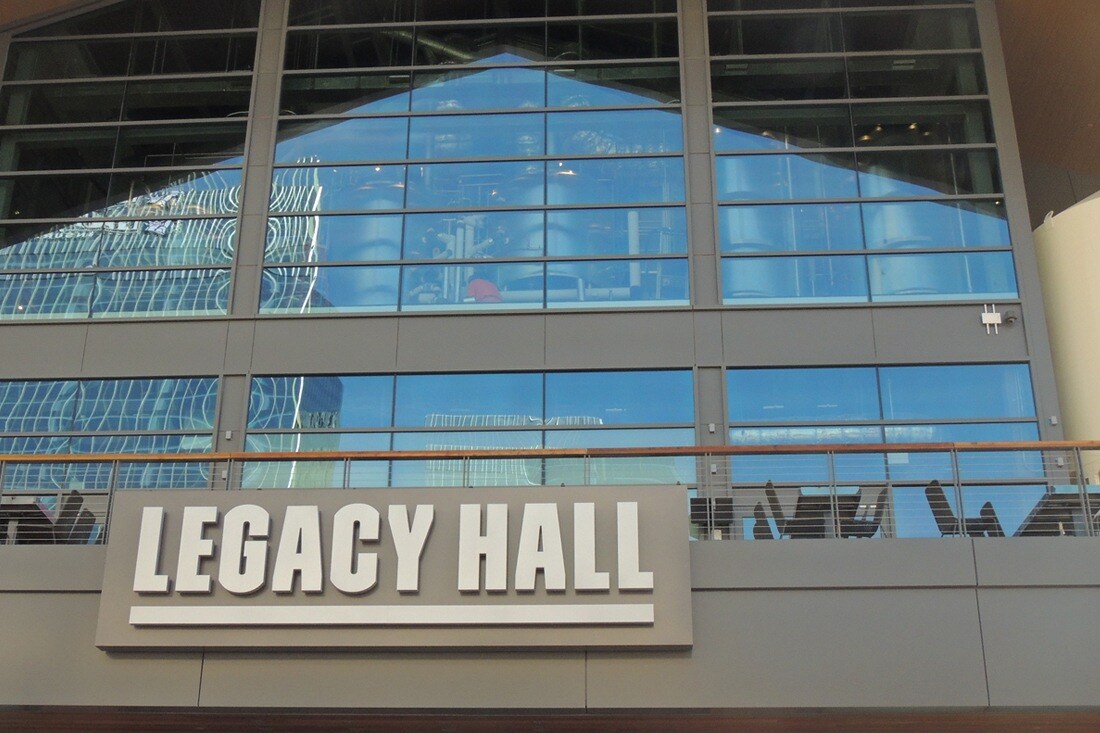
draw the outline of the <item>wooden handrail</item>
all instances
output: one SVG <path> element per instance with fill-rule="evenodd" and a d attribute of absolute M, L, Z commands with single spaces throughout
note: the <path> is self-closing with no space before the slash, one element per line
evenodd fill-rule
<path fill-rule="evenodd" d="M 0 455 L 0 462 L 9 464 L 106 463 L 183 463 L 307 461 L 380 460 L 385 461 L 487 459 L 560 459 L 652 457 L 691 457 L 745 455 L 811 455 L 868 453 L 991 452 L 1031 451 L 1100 450 L 1100 441 L 1031 441 L 1027 442 L 967 442 L 856 444 L 816 444 L 784 445 L 599 448 L 534 449 L 498 449 L 386 451 L 236 452 L 187 453 L 167 454 L 78 454 Z"/>

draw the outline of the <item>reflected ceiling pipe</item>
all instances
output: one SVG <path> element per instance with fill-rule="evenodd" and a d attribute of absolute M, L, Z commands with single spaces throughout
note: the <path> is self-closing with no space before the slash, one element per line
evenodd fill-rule
<path fill-rule="evenodd" d="M 437 39 L 422 37 L 416 42 L 420 45 L 431 49 L 451 58 L 455 61 L 461 63 L 471 63 L 479 60 L 477 55 L 464 51 Z M 410 46 L 414 46 L 414 38 L 412 32 L 400 29 L 384 30 L 380 33 L 393 39 L 405 42 Z"/>

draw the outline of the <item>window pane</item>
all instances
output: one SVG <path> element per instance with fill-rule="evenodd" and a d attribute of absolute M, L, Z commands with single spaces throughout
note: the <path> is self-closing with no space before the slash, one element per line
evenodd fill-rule
<path fill-rule="evenodd" d="M 572 263 L 551 262 L 547 264 L 546 282 L 548 307 L 596 307 L 621 305 L 674 304 L 686 305 L 688 301 L 687 264 L 685 260 L 662 259 L 634 261 L 587 261 Z"/>
<path fill-rule="evenodd" d="M 976 48 L 980 46 L 975 15 L 972 10 L 923 10 L 910 12 L 868 13 L 847 13 L 843 18 L 845 47 L 847 51 L 864 52 L 877 51 Z"/>
<path fill-rule="evenodd" d="M 893 203 L 868 203 L 862 205 L 864 228 L 868 248 L 877 249 L 916 247 L 1006 247 L 1011 244 L 1005 207 L 999 202 L 966 202 L 962 203 L 918 202 L 897 202 Z"/>
<path fill-rule="evenodd" d="M 254 35 L 234 37 L 230 36 L 141 39 L 135 39 L 132 64 L 128 75 L 207 73 L 246 71 L 252 70 L 256 53 L 256 39 Z"/>
<path fill-rule="evenodd" d="M 165 315 L 176 316 L 222 314 L 227 311 L 230 274 L 228 270 L 210 270 L 132 271 L 101 273 L 96 276 L 95 294 L 92 305 L 92 316 L 109 317 L 124 315 Z"/>
<path fill-rule="evenodd" d="M 378 166 L 276 169 L 273 176 L 273 186 L 269 207 L 272 212 L 350 211 L 380 209 L 401 209 L 404 203 L 405 187 L 405 166 Z"/>
<path fill-rule="evenodd" d="M 858 154 L 859 184 L 863 196 L 875 197 L 984 194 L 999 193 L 1001 184 L 995 153 L 989 149 L 963 152 L 938 151 L 868 152 Z"/>
<path fill-rule="evenodd" d="M 243 122 L 239 124 L 200 125 L 148 127 L 123 127 L 120 132 L 114 167 L 135 167 L 241 165 L 246 128 Z"/>
<path fill-rule="evenodd" d="M 966 102 L 926 103 L 917 105 L 854 105 L 852 109 L 857 144 L 872 146 L 955 145 L 993 143 L 993 128 L 987 103 Z"/>
<path fill-rule="evenodd" d="M 679 54 L 678 29 L 675 20 L 649 21 L 597 21 L 585 23 L 549 23 L 546 57 L 562 61 L 639 58 L 676 58 Z"/>
<path fill-rule="evenodd" d="M 1027 365 L 1015 365 L 978 365 L 911 367 L 885 367 L 880 369 L 880 373 L 884 419 L 1005 418 L 1034 417 L 1036 411 Z"/>
<path fill-rule="evenodd" d="M 5 131 L 0 141 L 0 169 L 7 171 L 32 171 L 99 168 L 111 168 L 114 157 L 115 144 L 118 131 L 113 128 L 78 128 L 55 131 Z"/>
<path fill-rule="evenodd" d="M 714 56 L 727 55 L 811 53 L 842 51 L 840 17 L 833 15 L 713 17 L 709 21 L 710 51 Z"/>
<path fill-rule="evenodd" d="M 265 262 L 306 262 L 375 261 L 399 259 L 402 230 L 402 216 L 371 215 L 361 216 L 348 215 L 343 216 L 293 217 L 273 217 L 268 219 L 268 232 Z"/>
<path fill-rule="evenodd" d="M 72 430 L 76 407 L 77 383 L 73 381 L 0 381 L 0 432 L 55 432 Z"/>
<path fill-rule="evenodd" d="M 986 253 L 902 254 L 868 257 L 872 300 L 881 302 L 888 301 L 942 299 L 960 298 L 969 299 L 985 298 L 990 299 L 1016 298 L 1017 289 L 1011 253 L 1005 252 Z"/>
<path fill-rule="evenodd" d="M 416 117 L 411 120 L 409 138 L 409 158 L 444 159 L 539 156 L 545 154 L 544 119 L 542 114 L 510 114 L 506 115 L 455 115 L 432 117 Z"/>
<path fill-rule="evenodd" d="M 260 311 L 267 313 L 282 313 L 391 311 L 396 309 L 399 273 L 398 267 L 362 267 L 341 266 L 337 267 L 307 267 L 265 268 L 261 287 Z"/>
<path fill-rule="evenodd" d="M 409 214 L 406 219 L 404 258 L 414 260 L 438 260 L 443 259 L 539 257 L 543 255 L 544 211 L 520 211 L 515 212 L 460 213 L 450 214 Z"/>
<path fill-rule="evenodd" d="M 547 254 L 556 257 L 605 254 L 662 254 L 687 252 L 686 214 L 683 208 L 645 208 L 641 209 L 589 209 L 547 212 Z"/>
<path fill-rule="evenodd" d="M 0 316 L 10 319 L 39 319 L 46 318 L 87 317 L 90 312 L 90 304 L 94 288 L 94 274 L 52 274 L 0 275 Z"/>
<path fill-rule="evenodd" d="M 542 413 L 542 377 L 538 374 L 503 374 L 401 375 L 397 376 L 395 419 L 394 424 L 398 426 L 448 428 L 537 425 Z"/>
<path fill-rule="evenodd" d="M 5 125 L 26 125 L 94 122 L 111 122 L 118 121 L 122 104 L 124 85 L 120 83 L 86 84 L 56 84 L 6 85 L 0 92 L 0 117 Z"/>
<path fill-rule="evenodd" d="M 232 219 L 167 219 L 154 221 L 132 222 L 103 222 L 98 238 L 98 267 L 122 267 L 164 265 L 213 264 L 227 264 L 232 261 L 236 242 L 236 221 Z"/>
<path fill-rule="evenodd" d="M 983 424 L 916 425 L 886 426 L 885 431 L 887 441 L 901 443 L 977 442 L 1022 442 L 1039 440 L 1036 423 L 987 423 Z M 968 478 L 1003 478 L 1007 476 L 1023 477 L 1042 475 L 1042 460 L 1036 453 L 1018 452 L 964 453 L 958 453 L 960 473 Z M 945 481 L 953 480 L 951 457 L 949 453 L 896 453 L 890 455 L 890 474 L 896 480 L 915 480 L 926 481 L 935 478 Z"/>
<path fill-rule="evenodd" d="M 981 56 L 977 54 L 961 54 L 957 55 L 941 55 L 900 57 L 852 57 L 847 60 L 852 96 L 856 98 L 895 97 L 928 97 L 984 94 L 987 90 Z"/>
<path fill-rule="evenodd" d="M 291 0 L 288 22 L 291 26 L 300 25 L 334 25 L 368 23 L 400 22 L 413 20 L 414 0 L 332 0 L 321 4 L 313 0 Z"/>
<path fill-rule="evenodd" d="M 792 150 L 823 147 L 847 147 L 852 145 L 851 119 L 848 107 L 788 107 L 773 109 L 756 107 L 736 109 L 716 109 L 713 135 L 715 150 L 719 152 L 743 150 L 780 149 Z"/>
<path fill-rule="evenodd" d="M 541 22 L 519 25 L 446 26 L 442 27 L 421 26 L 416 29 L 416 43 L 413 64 L 430 66 L 473 63 L 488 60 L 499 62 L 501 53 L 517 53 L 524 57 L 539 59 L 545 55 L 545 27 Z"/>
<path fill-rule="evenodd" d="M 684 198 L 684 168 L 682 158 L 668 158 L 648 159 L 550 161 L 547 165 L 547 203 L 567 205 L 580 204 L 623 204 L 647 202 L 682 202 Z"/>
<path fill-rule="evenodd" d="M 241 170 L 233 170 L 180 172 L 116 173 L 111 176 L 111 205 L 102 211 L 105 216 L 129 216 L 162 217 L 169 212 L 192 215 L 196 211 L 211 215 L 236 213 L 240 199 Z"/>
<path fill-rule="evenodd" d="M 631 64 L 551 69 L 547 77 L 547 107 L 628 106 L 678 102 L 681 96 L 679 69 L 673 65 L 645 65 Z"/>
<path fill-rule="evenodd" d="M 806 369 L 731 369 L 727 374 L 730 422 L 781 422 L 804 421 L 825 422 L 847 420 L 877 420 L 880 416 L 875 368 L 810 368 Z M 738 443 L 749 441 L 755 433 L 750 431 L 740 435 Z M 797 442 L 786 439 L 778 442 Z"/>
<path fill-rule="evenodd" d="M 280 122 L 274 162 L 281 163 L 302 162 L 317 163 L 355 161 L 380 161 L 403 160 L 406 156 L 408 120 L 404 118 L 379 118 L 371 119 L 327 120 L 307 122 Z"/>
<path fill-rule="evenodd" d="M 332 75 L 318 76 L 284 75 L 282 81 L 281 114 L 360 114 L 408 111 L 409 107 L 409 95 L 410 75 L 404 72 L 384 73 L 363 73 L 352 75 Z"/>
<path fill-rule="evenodd" d="M 412 107 L 413 111 L 438 111 L 541 108 L 545 106 L 545 87 L 547 73 L 541 69 L 508 68 L 481 70 L 441 71 L 417 71 L 413 78 Z M 521 63 L 527 60 L 513 54 L 502 53 L 486 61 L 500 63 Z"/>
<path fill-rule="evenodd" d="M 177 379 L 92 380 L 80 382 L 80 386 L 74 425 L 78 431 L 181 430 L 208 430 L 212 428 L 217 394 L 217 380 L 213 378 L 185 378 Z"/>
<path fill-rule="evenodd" d="M 548 151 L 551 155 L 606 155 L 640 153 L 681 152 L 683 147 L 683 132 L 680 114 L 658 110 L 558 113 L 546 115 Z"/>
<path fill-rule="evenodd" d="M 13 43 L 9 48 L 5 79 L 12 81 L 23 81 L 53 79 L 125 76 L 129 72 L 132 41 L 128 39 L 118 40 L 55 41 L 51 42 Z"/>
<path fill-rule="evenodd" d="M 159 81 L 134 81 L 127 84 L 122 120 L 160 120 L 202 118 L 235 118 L 245 116 L 250 109 L 251 77 L 236 78 Z"/>
<path fill-rule="evenodd" d="M 75 217 L 106 207 L 109 184 L 109 173 L 60 176 L 37 176 L 13 178 L 0 178 L 0 214 L 0 218 L 11 219 L 24 219 Z"/>
<path fill-rule="evenodd" d="M 351 30 L 347 31 L 290 31 L 287 35 L 287 41 L 284 68 L 290 70 L 359 68 L 370 67 L 405 66 L 412 63 L 412 47 L 408 33 L 395 33 L 389 30 Z"/>
<path fill-rule="evenodd" d="M 421 165 L 409 167 L 407 207 L 414 208 L 538 205 L 543 204 L 543 180 L 544 164 L 540 162 L 499 162 L 495 163 L 466 163 Z"/>
<path fill-rule="evenodd" d="M 712 96 L 715 102 L 765 101 L 829 99 L 841 99 L 847 96 L 847 89 L 844 59 L 829 59 L 743 60 L 716 62 L 711 65 Z"/>
<path fill-rule="evenodd" d="M 409 266 L 404 271 L 402 304 L 403 310 L 419 310 L 469 308 L 483 310 L 507 308 L 537 308 L 542 306 L 544 298 L 544 263 L 528 264 L 501 264 L 429 266 Z"/>
<path fill-rule="evenodd" d="M 717 161 L 717 173 L 720 198 L 724 200 L 770 200 L 856 197 L 857 193 L 856 176 L 850 156 L 840 155 L 754 155 L 750 156 L 722 156 Z"/>
<path fill-rule="evenodd" d="M 249 428 L 290 429 L 304 428 L 321 429 L 387 427 L 391 424 L 393 378 L 388 376 L 271 376 L 252 378 L 249 414 Z"/>
<path fill-rule="evenodd" d="M 734 206 L 720 207 L 719 224 L 722 251 L 733 253 L 760 251 L 807 251 L 861 249 L 863 245 L 858 204 L 840 204 L 836 205 L 788 205 Z"/>
<path fill-rule="evenodd" d="M 567 372 L 549 373 L 546 377 L 546 425 L 577 425 L 691 423 L 694 418 L 694 397 L 691 371 L 592 372 Z"/>
<path fill-rule="evenodd" d="M 863 302 L 867 300 L 867 280 L 864 257 L 859 256 L 799 257 L 748 257 L 724 258 L 722 262 L 723 294 L 727 303 L 767 303 L 773 301 L 808 300 L 822 302 Z"/>

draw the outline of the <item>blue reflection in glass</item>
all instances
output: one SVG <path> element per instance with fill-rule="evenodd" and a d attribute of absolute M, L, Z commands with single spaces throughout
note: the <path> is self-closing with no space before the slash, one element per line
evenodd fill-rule
<path fill-rule="evenodd" d="M 859 175 L 859 187 L 863 197 L 926 196 L 981 194 L 992 194 L 1000 191 L 1001 185 L 997 163 L 992 150 L 975 150 L 962 152 L 918 150 L 920 151 L 858 153 Z"/>
<path fill-rule="evenodd" d="M 78 383 L 74 381 L 0 381 L 0 432 L 54 432 L 72 430 L 76 406 Z M 38 452 L 52 452 L 48 450 L 16 450 L 12 447 L 11 453 Z"/>
<path fill-rule="evenodd" d="M 46 273 L 47 274 L 0 275 L 0 316 L 11 319 L 29 319 L 87 317 L 91 310 L 91 300 L 95 285 L 95 276 L 90 274 Z"/>
<path fill-rule="evenodd" d="M 720 208 L 719 225 L 722 252 L 781 251 L 809 251 L 862 249 L 863 243 L 858 204 L 819 205 L 801 204 L 797 205 L 759 205 L 725 206 Z"/>
<path fill-rule="evenodd" d="M 545 72 L 540 69 L 510 68 L 496 68 L 476 71 L 430 72 L 417 72 L 414 77 L 414 88 L 412 92 L 412 110 L 419 111 L 543 108 L 545 104 Z M 499 54 L 482 60 L 482 64 L 524 63 L 529 60 L 512 54 Z"/>
<path fill-rule="evenodd" d="M 667 371 L 548 373 L 546 379 L 546 425 L 573 425 L 691 423 L 694 418 L 693 380 L 690 371 Z"/>
<path fill-rule="evenodd" d="M 542 205 L 544 201 L 544 163 L 531 162 L 457 163 L 410 166 L 408 178 L 408 208 L 517 206 L 522 205 Z"/>
<path fill-rule="evenodd" d="M 402 217 L 398 215 L 368 215 L 364 216 L 343 215 L 339 216 L 295 217 L 272 217 L 268 219 L 265 262 L 299 262 L 382 261 L 399 259 L 402 230 Z"/>
<path fill-rule="evenodd" d="M 97 273 L 91 316 L 106 317 L 121 315 L 170 315 L 177 316 L 227 313 L 230 276 L 229 270 L 169 270 L 165 271 L 130 271 Z"/>
<path fill-rule="evenodd" d="M 681 259 L 632 260 L 564 262 L 553 262 L 546 265 L 547 307 L 602 307 L 631 304 L 640 305 L 648 303 L 668 305 L 679 304 L 686 305 L 688 301 L 687 262 Z"/>
<path fill-rule="evenodd" d="M 684 200 L 684 167 L 682 158 L 553 161 L 547 164 L 547 203 L 564 205 L 583 204 L 624 204 L 650 202 L 659 203 L 663 202 L 678 203 Z"/>
<path fill-rule="evenodd" d="M 439 459 L 424 461 L 393 461 L 393 486 L 412 486 L 519 486 L 540 485 L 542 481 L 542 461 L 534 458 L 504 459 L 469 460 L 471 461 Z M 394 437 L 394 450 L 463 450 L 486 449 L 532 449 L 542 447 L 541 432 L 537 430 L 525 431 L 506 431 L 397 433 Z"/>
<path fill-rule="evenodd" d="M 269 207 L 271 212 L 352 211 L 359 210 L 400 209 L 404 204 L 405 166 L 351 166 L 347 167 L 275 169 Z"/>
<path fill-rule="evenodd" d="M 394 424 L 398 426 L 448 428 L 509 426 L 514 427 L 537 425 L 542 413 L 542 378 L 540 374 L 518 373 L 514 374 L 479 374 L 401 375 L 397 376 L 395 419 Z"/>
<path fill-rule="evenodd" d="M 475 265 L 433 265 L 411 266 L 405 268 L 402 299 L 403 310 L 472 308 L 482 310 L 505 308 L 542 308 L 544 293 L 544 264 L 540 262 L 528 264 L 492 264 L 488 263 Z"/>
<path fill-rule="evenodd" d="M 899 443 L 978 442 L 1022 442 L 1039 440 L 1036 423 L 972 423 L 968 424 L 935 424 L 886 426 L 885 431 L 886 441 Z M 960 476 L 969 479 L 1024 478 L 1042 476 L 1043 467 L 1040 454 L 1032 452 L 992 452 L 988 453 L 959 453 L 958 460 Z M 950 453 L 900 453 L 891 455 L 890 466 L 891 477 L 897 480 L 929 481 L 935 478 L 944 482 L 954 481 Z"/>
<path fill-rule="evenodd" d="M 668 65 L 632 66 L 586 66 L 551 70 L 547 78 L 547 107 L 636 106 L 677 101 L 679 96 L 679 71 L 676 66 Z"/>
<path fill-rule="evenodd" d="M 411 120 L 408 158 L 442 159 L 524 157 L 545 155 L 544 119 L 542 114 L 507 114 L 503 115 L 459 115 L 416 117 Z"/>
<path fill-rule="evenodd" d="M 875 369 L 870 367 L 852 368 L 760 369 L 732 369 L 727 372 L 729 419 L 733 422 L 773 422 L 863 420 L 877 420 L 880 416 Z"/>
<path fill-rule="evenodd" d="M 406 118 L 383 118 L 368 119 L 326 120 L 307 122 L 284 122 L 279 124 L 279 139 L 276 145 L 275 162 L 280 163 L 302 162 L 319 163 L 350 161 L 384 161 L 405 159 L 409 123 Z"/>
<path fill-rule="evenodd" d="M 305 312 L 354 312 L 395 310 L 397 302 L 399 267 L 330 266 L 326 267 L 273 268 L 265 269 L 261 295 L 261 310 L 271 312 L 286 310 Z"/>
<path fill-rule="evenodd" d="M 833 155 L 783 155 L 768 155 L 721 156 L 717 161 L 717 176 L 720 200 L 768 200 L 842 198 L 856 197 L 858 193 L 855 173 L 851 156 Z"/>
<path fill-rule="evenodd" d="M 387 427 L 391 424 L 393 376 L 330 376 L 320 375 L 305 377 L 254 377 L 251 386 L 249 416 L 249 427 L 268 429 L 276 428 L 291 429 L 301 428 L 320 429 Z"/>
<path fill-rule="evenodd" d="M 883 458 L 876 454 L 838 454 L 833 457 L 833 468 L 830 472 L 828 455 L 777 455 L 736 455 L 729 457 L 733 482 L 762 484 L 768 481 L 827 484 L 832 481 L 851 482 L 881 480 L 886 476 Z M 730 442 L 734 445 L 800 445 L 882 443 L 882 429 L 876 426 L 850 425 L 838 426 L 819 425 L 815 426 L 769 427 L 736 427 L 730 429 Z"/>
<path fill-rule="evenodd" d="M 997 364 L 993 365 L 965 365 L 879 368 L 884 418 L 892 420 L 921 419 L 981 418 L 1023 418 L 1035 416 L 1035 405 L 1028 366 L 1023 364 Z"/>
<path fill-rule="evenodd" d="M 592 111 L 553 113 L 546 115 L 548 151 L 551 155 L 608 155 L 638 153 L 680 152 L 683 148 L 683 133 L 681 116 L 678 111 L 648 110 L 623 110 L 619 111 Z"/>
<path fill-rule="evenodd" d="M 687 252 L 686 214 L 683 208 L 644 208 L 640 209 L 585 209 L 565 211 L 552 211 L 547 213 L 547 254 L 558 257 L 601 254 L 663 254 Z"/>
<path fill-rule="evenodd" d="M 863 217 L 867 247 L 873 249 L 920 247 L 924 248 L 985 247 L 1009 246 L 1010 242 L 1006 210 L 1002 206 L 988 202 L 962 203 L 918 202 L 863 203 Z"/>
<path fill-rule="evenodd" d="M 723 293 L 725 302 L 747 304 L 783 301 L 850 302 L 863 302 L 867 300 L 867 283 L 864 257 L 858 256 L 798 257 L 748 257 L 726 258 L 722 259 Z"/>
<path fill-rule="evenodd" d="M 872 256 L 868 258 L 872 300 L 881 302 L 888 301 L 943 299 L 1000 299 L 1017 297 L 1017 288 L 1011 252 L 984 252 L 980 253 L 934 253 L 903 255 L 899 254 Z"/>
<path fill-rule="evenodd" d="M 691 457 L 659 456 L 640 456 L 626 458 L 546 459 L 544 463 L 546 485 L 677 484 L 689 484 L 695 481 L 695 460 Z M 546 448 L 605 448 L 685 446 L 694 444 L 694 431 L 690 429 L 554 430 L 545 432 Z"/>
<path fill-rule="evenodd" d="M 544 211 L 519 211 L 515 212 L 480 212 L 433 214 L 409 214 L 406 219 L 404 258 L 415 260 L 446 259 L 539 257 L 543 255 Z"/>

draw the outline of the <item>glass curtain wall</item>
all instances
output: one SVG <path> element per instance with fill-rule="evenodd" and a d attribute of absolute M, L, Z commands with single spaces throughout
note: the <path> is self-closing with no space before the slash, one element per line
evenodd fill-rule
<path fill-rule="evenodd" d="M 36 319 L 225 314 L 234 254 L 244 145 L 249 112 L 260 0 L 205 0 L 178 4 L 133 0 L 61 21 L 11 38 L 0 102 L 0 319 Z"/>
<path fill-rule="evenodd" d="M 390 451 L 678 446 L 694 444 L 694 389 L 690 370 L 650 371 L 300 376 L 257 376 L 252 380 L 247 447 L 250 451 Z M 614 483 L 689 483 L 695 480 L 693 459 L 646 457 L 626 459 L 600 459 L 586 463 L 580 459 L 507 459 L 403 461 L 356 461 L 346 477 L 341 462 L 323 461 L 252 465 L 244 485 L 260 487 L 515 485 Z"/>
<path fill-rule="evenodd" d="M 671 0 L 508 2 L 317 2 L 291 0 L 260 312 L 301 313 L 669 306 L 688 304 L 687 237 L 676 3 Z"/>
<path fill-rule="evenodd" d="M 858 0 L 710 0 L 709 17 L 714 144 L 718 190 L 723 299 L 728 304 L 942 301 L 1012 299 L 1018 295 L 974 9 L 966 3 L 876 2 Z M 876 10 L 880 5 L 915 5 L 913 9 Z"/>

